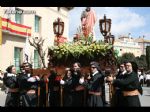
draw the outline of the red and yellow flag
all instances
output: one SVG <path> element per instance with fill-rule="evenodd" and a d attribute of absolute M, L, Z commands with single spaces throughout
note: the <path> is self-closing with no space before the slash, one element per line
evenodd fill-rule
<path fill-rule="evenodd" d="M 2 17 L 0 15 L 0 45 L 2 45 Z"/>
<path fill-rule="evenodd" d="M 20 24 L 18 24 L 14 22 L 11 21 L 11 20 L 4 18 L 2 18 L 2 28 L 3 30 L 7 30 L 13 33 L 16 33 L 17 34 L 26 36 L 27 34 L 28 33 L 28 36 L 31 36 L 31 27 Z M 28 29 L 28 32 L 27 31 Z"/>

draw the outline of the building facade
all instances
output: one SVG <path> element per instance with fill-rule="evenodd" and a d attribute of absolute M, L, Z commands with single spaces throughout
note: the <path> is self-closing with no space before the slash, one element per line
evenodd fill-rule
<path fill-rule="evenodd" d="M 41 67 L 41 61 L 39 57 L 37 52 L 34 47 L 30 46 L 27 40 L 28 37 L 31 40 L 35 37 L 41 38 L 45 40 L 42 49 L 48 51 L 47 47 L 54 45 L 54 41 L 55 37 L 53 30 L 53 22 L 59 17 L 61 18 L 64 23 L 64 30 L 63 37 L 68 38 L 69 34 L 69 28 L 68 30 L 69 24 L 68 13 L 70 9 L 66 7 L 0 7 L 1 26 L 1 31 L 0 52 L 0 70 L 1 68 L 4 72 L 9 65 L 15 65 L 18 71 L 19 71 L 19 67 L 22 62 L 24 62 L 25 58 L 24 54 L 25 50 L 25 47 L 27 47 L 29 58 L 29 62 L 32 63 L 33 67 L 36 68 Z M 47 54 L 45 57 L 45 63 L 48 63 Z"/>
<path fill-rule="evenodd" d="M 149 46 L 150 44 L 150 40 L 144 40 L 146 39 L 139 37 L 141 38 L 134 38 L 127 36 L 123 36 L 119 37 L 119 38 L 115 40 L 114 45 L 114 49 L 118 51 L 118 55 L 121 56 L 125 53 L 133 53 L 135 57 L 143 55 L 146 55 L 146 46 Z"/>
<path fill-rule="evenodd" d="M 125 53 L 132 53 L 136 56 L 140 56 L 142 53 L 141 48 L 138 44 L 138 42 L 135 42 L 133 38 L 131 38 L 123 36 L 124 37 L 119 37 L 119 38 L 115 40 L 114 45 L 114 49 L 118 51 L 119 54 L 117 55 L 121 56 Z"/>
<path fill-rule="evenodd" d="M 140 38 L 135 39 L 135 42 L 139 42 L 138 43 L 141 48 L 142 54 L 145 55 L 146 55 L 146 47 L 149 46 L 150 46 L 150 40 L 148 40 L 144 39 L 144 35 L 143 37 L 138 37 Z"/>

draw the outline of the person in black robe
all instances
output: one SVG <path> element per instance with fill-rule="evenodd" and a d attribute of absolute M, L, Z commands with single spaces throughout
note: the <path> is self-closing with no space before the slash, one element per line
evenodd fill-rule
<path fill-rule="evenodd" d="M 18 107 L 19 105 L 19 97 L 18 84 L 17 80 L 16 69 L 14 65 L 9 66 L 6 70 L 7 71 L 4 75 L 3 81 L 5 86 L 8 88 L 8 91 L 5 103 L 5 107 Z"/>
<path fill-rule="evenodd" d="M 122 90 L 120 87 L 115 87 L 114 101 L 114 105 L 115 107 L 119 107 L 123 106 L 123 100 L 124 102 Z M 116 74 L 116 79 L 122 79 L 124 75 L 126 72 L 125 67 L 123 62 L 121 65 L 120 63 L 119 70 L 119 71 L 117 75 Z"/>
<path fill-rule="evenodd" d="M 63 87 L 63 106 L 65 107 L 69 107 L 73 106 L 73 95 L 72 80 L 72 72 L 70 68 L 66 68 L 66 73 L 62 80 L 61 79 L 60 83 Z"/>
<path fill-rule="evenodd" d="M 125 64 L 126 71 L 127 71 L 124 75 L 122 79 L 113 79 L 113 78 L 109 76 L 108 78 L 107 76 L 107 80 L 112 82 L 113 85 L 122 89 L 124 102 L 122 102 L 123 104 L 123 106 L 128 107 L 140 107 L 141 105 L 139 98 L 139 94 L 141 94 L 142 96 L 143 91 L 141 85 L 140 85 L 137 73 L 137 64 L 135 62 L 127 61 Z"/>
<path fill-rule="evenodd" d="M 58 76 L 55 70 L 56 69 L 51 69 L 50 71 L 50 75 L 48 79 L 49 79 L 48 88 L 49 86 L 49 103 L 50 107 L 59 107 L 60 105 L 60 76 Z"/>
<path fill-rule="evenodd" d="M 81 70 L 80 71 L 81 64 L 79 62 L 75 62 L 73 65 L 72 74 L 72 81 L 73 95 L 73 106 L 76 107 L 84 106 L 84 99 L 85 101 L 84 97 L 85 99 L 84 94 L 84 86 L 79 83 L 79 79 L 82 77 Z"/>
<path fill-rule="evenodd" d="M 48 81 L 48 76 L 49 75 L 45 74 L 41 77 L 40 82 L 40 97 L 39 106 L 42 107 L 47 107 L 48 106 L 47 102 L 48 100 L 48 96 L 47 98 L 48 94 L 47 92 L 49 91 L 45 89 L 49 89 L 47 88 L 46 87 L 47 83 L 48 85 L 49 79 Z"/>
<path fill-rule="evenodd" d="M 96 62 L 92 62 L 90 63 L 91 71 L 92 74 L 91 77 L 89 80 L 84 80 L 84 78 L 80 78 L 79 83 L 85 86 L 88 90 L 87 103 L 89 107 L 103 107 L 104 105 L 103 106 L 102 94 L 102 90 L 104 79 L 104 77 L 100 71 L 99 64 Z"/>
<path fill-rule="evenodd" d="M 20 98 L 20 106 L 23 107 L 36 107 L 38 103 L 37 91 L 38 87 L 39 80 L 40 80 L 38 76 L 32 76 L 32 65 L 29 63 L 23 63 L 24 68 L 25 72 L 26 73 L 19 74 L 18 79 L 19 86 Z"/>

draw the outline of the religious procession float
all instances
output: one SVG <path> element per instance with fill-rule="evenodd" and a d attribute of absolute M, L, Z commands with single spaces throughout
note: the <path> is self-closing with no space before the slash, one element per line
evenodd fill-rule
<path fill-rule="evenodd" d="M 61 31 L 56 32 L 57 36 L 57 44 L 48 48 L 48 54 L 49 60 L 48 67 L 43 69 L 37 69 L 33 71 L 35 75 L 40 74 L 38 75 L 50 74 L 51 69 L 52 70 L 55 70 L 57 77 L 56 79 L 59 81 L 65 74 L 65 69 L 68 67 L 72 67 L 73 63 L 76 62 L 80 62 L 81 64 L 81 73 L 84 74 L 85 78 L 90 72 L 90 66 L 89 66 L 91 61 L 95 61 L 99 63 L 100 65 L 100 69 L 106 73 L 107 73 L 110 75 L 114 75 L 116 72 L 116 67 L 117 63 L 116 59 L 117 55 L 113 48 L 114 40 L 115 39 L 113 35 L 111 35 L 110 30 L 111 25 L 111 21 L 110 19 L 106 19 L 106 17 L 105 15 L 103 20 L 102 18 L 99 22 L 100 22 L 100 30 L 103 36 L 104 36 L 104 40 L 93 41 L 93 35 L 90 34 L 87 29 L 83 29 L 77 33 L 72 42 L 60 43 L 58 43 L 61 34 L 58 34 Z M 41 51 L 43 49 L 38 49 L 41 59 L 45 59 L 42 57 L 44 56 Z M 112 88 L 110 88 L 110 92 L 112 92 Z M 29 44 L 33 46 L 33 44 L 31 43 Z M 60 22 L 59 25 L 61 25 Z M 36 48 L 41 48 L 39 47 L 38 47 Z M 43 61 L 42 61 L 43 63 L 45 62 Z"/>

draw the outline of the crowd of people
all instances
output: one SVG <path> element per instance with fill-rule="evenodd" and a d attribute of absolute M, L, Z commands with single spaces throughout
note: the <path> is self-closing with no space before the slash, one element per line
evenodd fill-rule
<path fill-rule="evenodd" d="M 137 67 L 135 63 L 129 61 L 124 63 L 120 64 L 118 73 L 115 76 L 115 78 L 109 75 L 106 76 L 104 72 L 101 71 L 99 63 L 93 61 L 89 64 L 90 68 L 90 72 L 88 76 L 84 77 L 86 76 L 81 72 L 81 65 L 79 62 L 75 62 L 72 67 L 66 68 L 64 77 L 58 78 L 57 72 L 55 70 L 51 70 L 49 75 L 46 74 L 41 77 L 36 75 L 33 75 L 32 66 L 30 63 L 23 63 L 20 67 L 20 73 L 16 73 L 16 69 L 14 65 L 9 66 L 6 70 L 6 73 L 4 73 L 3 80 L 4 85 L 8 88 L 8 91 L 5 103 L 5 107 L 39 107 L 37 106 L 46 107 L 57 107 L 61 106 L 68 107 L 82 107 L 80 106 L 89 107 L 105 107 L 107 103 L 105 93 L 105 83 L 108 82 L 115 87 L 115 93 L 113 96 L 113 106 L 134 106 L 139 107 L 141 106 L 139 98 L 139 95 L 142 94 L 141 78 L 138 76 L 139 72 Z M 146 80 L 148 81 L 148 77 Z"/>
<path fill-rule="evenodd" d="M 150 73 L 144 73 L 143 70 L 138 70 L 138 75 L 141 86 L 144 86 L 144 84 L 148 87 L 150 87 Z"/>

